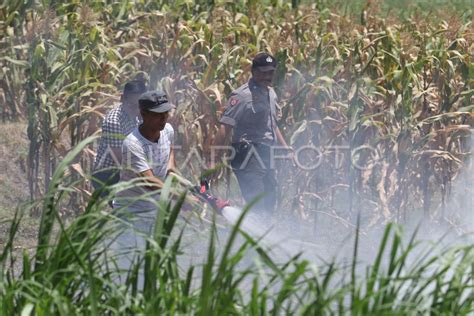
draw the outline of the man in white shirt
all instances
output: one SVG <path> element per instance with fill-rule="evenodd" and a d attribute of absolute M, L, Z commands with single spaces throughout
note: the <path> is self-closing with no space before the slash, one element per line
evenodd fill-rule
<path fill-rule="evenodd" d="M 113 206 L 117 215 L 129 224 L 117 237 L 111 246 L 115 253 L 116 264 L 125 273 L 120 278 L 123 282 L 137 256 L 143 257 L 147 237 L 151 236 L 157 215 L 158 209 L 159 190 L 163 188 L 163 180 L 174 167 L 174 155 L 173 151 L 174 137 L 174 129 L 167 121 L 170 111 L 173 107 L 168 101 L 166 95 L 159 91 L 150 91 L 141 95 L 139 99 L 139 107 L 143 122 L 126 137 L 122 145 L 122 155 L 120 177 L 120 182 L 137 182 L 127 185 L 125 189 L 117 193 L 113 202 Z M 143 276 L 141 271 L 139 277 L 139 284 L 143 284 Z"/>
<path fill-rule="evenodd" d="M 124 141 L 122 147 L 122 167 L 120 173 L 120 181 L 126 182 L 140 177 L 143 181 L 118 193 L 114 201 L 114 208 L 127 208 L 128 213 L 149 213 L 153 218 L 156 211 L 156 205 L 159 195 L 152 192 L 163 188 L 163 180 L 170 170 L 174 169 L 174 154 L 173 150 L 174 138 L 174 132 L 173 128 L 167 121 L 170 111 L 173 107 L 168 101 L 166 95 L 159 91 L 150 91 L 141 95 L 139 99 L 139 107 L 143 122 L 128 135 Z"/>

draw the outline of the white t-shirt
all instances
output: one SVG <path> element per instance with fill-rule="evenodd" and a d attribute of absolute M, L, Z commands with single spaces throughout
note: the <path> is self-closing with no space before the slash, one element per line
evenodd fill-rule
<path fill-rule="evenodd" d="M 171 146 L 174 142 L 174 129 L 168 122 L 161 132 L 158 142 L 152 142 L 147 139 L 140 133 L 138 128 L 135 128 L 125 139 L 122 146 L 122 167 L 120 173 L 120 181 L 128 181 L 138 177 L 140 173 L 151 169 L 154 175 L 159 178 L 164 180 L 166 176 L 168 163 L 170 158 L 170 150 Z M 156 209 L 156 205 L 145 199 L 151 199 L 158 200 L 159 194 L 143 199 L 136 198 L 151 191 L 141 186 L 134 186 L 125 190 L 118 192 L 114 201 L 114 208 L 125 206 L 132 212 L 150 211 Z"/>

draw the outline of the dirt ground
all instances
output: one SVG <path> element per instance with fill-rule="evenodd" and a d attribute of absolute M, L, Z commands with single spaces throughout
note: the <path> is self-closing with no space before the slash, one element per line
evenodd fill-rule
<path fill-rule="evenodd" d="M 27 124 L 19 122 L 7 123 L 0 124 L 0 156 L 0 252 L 2 251 L 7 238 L 10 226 L 10 221 L 14 216 L 15 212 L 22 202 L 26 202 L 29 200 L 28 181 L 26 171 L 28 152 Z M 15 252 L 21 253 L 24 249 L 30 250 L 35 246 L 36 235 L 39 219 L 26 213 L 16 236 L 14 246 Z"/>

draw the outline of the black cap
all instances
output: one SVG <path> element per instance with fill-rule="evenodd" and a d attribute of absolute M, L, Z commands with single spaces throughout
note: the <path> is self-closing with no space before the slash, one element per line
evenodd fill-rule
<path fill-rule="evenodd" d="M 124 94 L 140 94 L 144 93 L 147 89 L 146 88 L 145 82 L 141 80 L 134 80 L 127 82 L 124 87 Z"/>
<path fill-rule="evenodd" d="M 140 96 L 138 101 L 140 106 L 144 108 L 145 110 L 158 113 L 162 113 L 170 111 L 174 107 L 169 102 L 165 93 L 157 90 L 149 91 L 144 93 Z"/>
<path fill-rule="evenodd" d="M 268 71 L 276 69 L 277 63 L 276 59 L 271 55 L 267 53 L 261 52 L 263 53 L 258 53 L 254 58 L 252 62 L 252 69 L 257 69 L 260 71 Z"/>

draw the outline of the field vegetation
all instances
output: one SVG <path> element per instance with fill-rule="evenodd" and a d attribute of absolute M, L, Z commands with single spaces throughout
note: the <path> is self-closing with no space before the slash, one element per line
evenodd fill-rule
<path fill-rule="evenodd" d="M 228 94 L 248 79 L 252 55 L 264 50 L 272 53 L 280 60 L 274 85 L 279 97 L 279 125 L 293 147 L 315 146 L 319 152 L 302 156 L 304 165 L 319 165 L 311 170 L 280 168 L 281 190 L 288 193 L 281 198 L 279 213 L 315 222 L 322 211 L 352 223 L 362 210 L 372 226 L 404 221 L 416 211 L 430 218 L 447 219 L 452 183 L 460 178 L 470 157 L 474 104 L 474 33 L 472 1 L 414 1 L 355 1 L 347 2 L 315 1 L 108 1 L 5 0 L 0 6 L 0 99 L 2 122 L 26 122 L 29 151 L 24 154 L 30 204 L 20 206 L 1 247 L 0 306 L 1 314 L 131 314 L 135 313 L 262 314 L 298 313 L 303 314 L 469 314 L 473 311 L 473 251 L 471 246 L 448 249 L 441 255 L 428 253 L 417 261 L 408 260 L 417 242 L 402 243 L 399 226 L 389 225 L 380 247 L 379 256 L 363 277 L 356 274 L 357 242 L 352 266 L 347 269 L 330 264 L 318 267 L 296 256 L 285 264 L 275 263 L 258 242 L 235 227 L 221 253 L 217 254 L 215 238 L 208 239 L 206 264 L 183 271 L 179 270 L 180 238 L 169 239 L 180 208 L 165 198 L 160 203 L 161 220 L 145 254 L 145 289 L 137 289 L 137 268 L 132 271 L 124 287 L 115 286 L 115 269 L 103 265 L 103 244 L 115 219 L 103 211 L 105 203 L 91 194 L 88 178 L 96 149 L 89 137 L 97 133 L 102 115 L 117 101 L 125 81 L 139 77 L 147 80 L 151 88 L 161 87 L 178 108 L 171 119 L 179 141 L 178 164 L 187 160 L 186 153 L 195 152 L 204 160 L 209 159 L 211 146 Z M 14 255 L 15 236 L 21 218 L 32 214 L 42 218 L 34 254 Z M 238 264 L 250 248 L 260 254 L 263 269 L 241 270 Z M 200 159 L 192 159 L 183 171 L 188 178 L 198 179 L 203 169 Z M 231 188 L 232 179 L 229 170 L 223 169 L 218 181 Z M 460 201 L 455 207 L 472 211 L 472 205 Z M 76 218 L 70 225 L 62 225 L 65 215 Z M 246 241 L 236 246 L 234 238 L 241 233 Z M 13 268 L 15 259 L 21 261 L 21 272 Z M 200 278 L 193 278 L 194 269 L 201 269 Z M 51 227 L 58 227 L 58 233 L 51 236 Z M 248 292 L 240 287 L 250 281 Z"/>
<path fill-rule="evenodd" d="M 300 314 L 307 315 L 345 314 L 366 315 L 395 314 L 404 315 L 427 314 L 443 315 L 447 314 L 468 315 L 473 312 L 473 273 L 474 247 L 467 246 L 438 249 L 417 243 L 414 236 L 405 243 L 401 227 L 389 224 L 385 231 L 374 263 L 366 268 L 364 274 L 358 273 L 358 238 L 355 239 L 353 258 L 349 267 L 340 267 L 333 263 L 317 266 L 297 255 L 282 263 L 273 260 L 268 249 L 261 246 L 258 241 L 238 229 L 244 217 L 245 211 L 230 232 L 222 247 L 217 246 L 215 221 L 207 244 L 202 246 L 206 251 L 202 265 L 192 265 L 184 270 L 179 259 L 187 250 L 182 245 L 184 231 L 190 227 L 177 226 L 180 210 L 186 193 L 175 203 L 169 198 L 173 183 L 171 177 L 167 180 L 157 207 L 159 211 L 153 235 L 148 238 L 146 249 L 127 272 L 116 268 L 117 257 L 107 252 L 113 233 L 120 229 L 120 223 L 112 214 L 104 211 L 107 202 L 92 196 L 83 213 L 69 226 L 65 227 L 58 208 L 61 200 L 70 193 L 77 183 L 63 180 L 67 167 L 87 144 L 87 138 L 65 157 L 56 170 L 44 199 L 38 202 L 42 209 L 41 223 L 34 262 L 27 252 L 23 254 L 21 275 L 14 275 L 12 247 L 21 217 L 28 209 L 17 212 L 0 259 L 1 266 L 0 285 L 0 309 L 3 314 L 45 315 L 106 314 L 184 314 L 217 315 L 227 314 L 260 315 Z M 251 250 L 258 254 L 258 265 L 243 264 L 244 259 Z M 55 223 L 61 228 L 54 240 L 51 229 Z M 243 235 L 244 242 L 236 242 L 238 235 Z M 125 273 L 125 282 L 116 282 Z M 133 185 L 126 182 L 120 186 Z"/>

